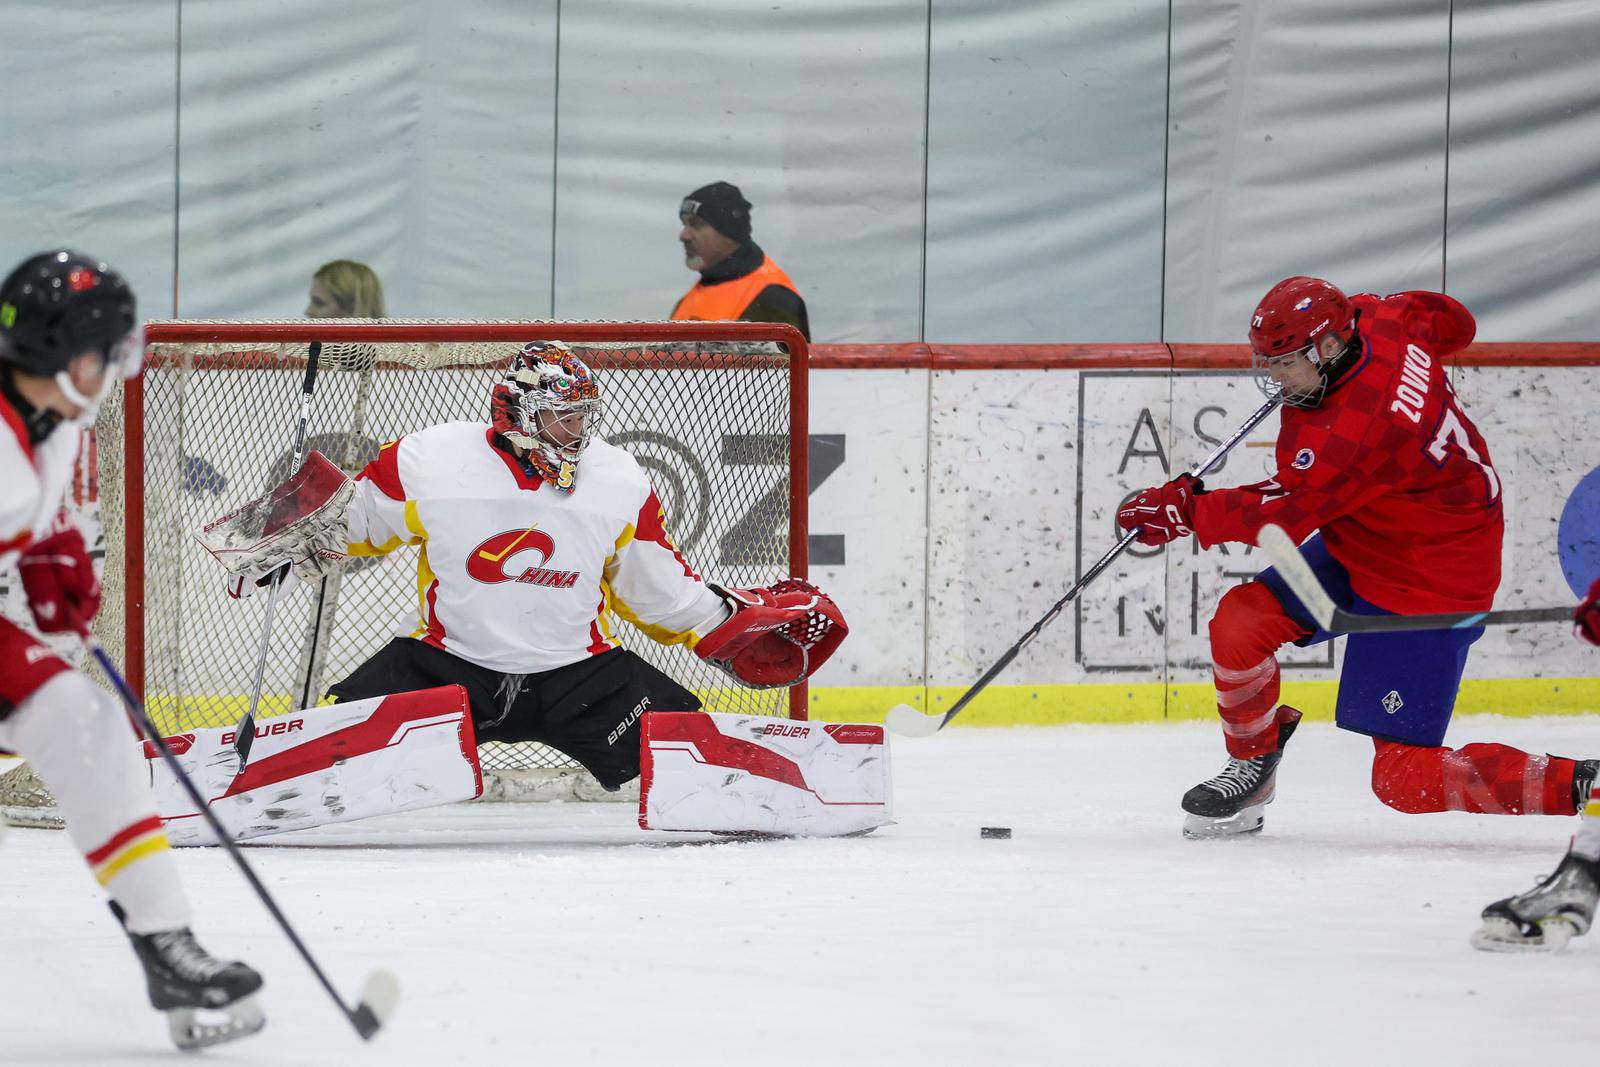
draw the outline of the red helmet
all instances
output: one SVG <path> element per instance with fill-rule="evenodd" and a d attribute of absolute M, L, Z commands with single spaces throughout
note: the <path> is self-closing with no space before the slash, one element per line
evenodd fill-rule
<path fill-rule="evenodd" d="M 1354 310 L 1350 300 L 1341 290 L 1324 280 L 1305 276 L 1294 276 L 1277 283 L 1263 296 L 1252 317 L 1249 338 L 1254 352 L 1265 357 L 1275 357 L 1306 348 L 1330 331 L 1347 343 L 1350 339 Z"/>

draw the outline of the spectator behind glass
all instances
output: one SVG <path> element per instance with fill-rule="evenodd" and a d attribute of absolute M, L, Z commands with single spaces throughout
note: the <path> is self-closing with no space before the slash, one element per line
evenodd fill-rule
<path fill-rule="evenodd" d="M 358 318 L 381 319 L 386 315 L 381 282 L 373 270 L 365 264 L 350 260 L 336 260 L 325 264 L 315 272 L 309 291 L 309 300 L 304 314 L 310 318 Z"/>
<path fill-rule="evenodd" d="M 686 266 L 701 273 L 700 279 L 676 305 L 671 316 L 674 320 L 775 322 L 794 325 L 809 342 L 810 334 L 806 305 L 786 273 L 751 240 L 750 204 L 735 185 L 717 181 L 688 194 L 679 207 L 683 227 L 678 238 L 684 247 Z"/>

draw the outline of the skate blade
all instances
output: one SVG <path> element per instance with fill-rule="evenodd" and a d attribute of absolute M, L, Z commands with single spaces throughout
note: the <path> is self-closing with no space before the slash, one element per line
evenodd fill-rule
<path fill-rule="evenodd" d="M 1525 935 L 1517 923 L 1501 917 L 1486 917 L 1480 929 L 1473 934 L 1470 942 L 1474 948 L 1484 951 L 1507 953 L 1553 953 L 1565 951 L 1571 939 L 1580 932 L 1572 922 L 1565 917 L 1555 916 L 1543 920 L 1538 924 L 1539 934 Z"/>
<path fill-rule="evenodd" d="M 1241 810 L 1233 816 L 1223 817 L 1210 817 L 1187 814 L 1182 835 L 1189 840 L 1204 840 L 1247 835 L 1261 832 L 1264 826 L 1264 803 Z"/>
<path fill-rule="evenodd" d="M 168 1011 L 169 1031 L 173 1041 L 180 1050 L 191 1051 L 227 1043 L 259 1032 L 265 1026 L 265 1018 L 256 997 L 253 993 L 221 1009 L 178 1008 Z"/>
<path fill-rule="evenodd" d="M 23 828 L 33 828 L 59 830 L 65 828 L 65 819 L 55 807 L 33 808 L 6 805 L 0 807 L 0 823 Z"/>

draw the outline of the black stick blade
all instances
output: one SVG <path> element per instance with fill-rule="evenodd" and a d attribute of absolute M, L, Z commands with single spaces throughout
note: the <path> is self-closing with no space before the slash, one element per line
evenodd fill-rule
<path fill-rule="evenodd" d="M 398 981 L 390 971 L 380 969 L 369 976 L 362 990 L 361 1001 L 353 1011 L 349 1012 L 350 1020 L 360 1036 L 365 1040 L 370 1040 L 391 1018 L 396 1008 L 399 995 Z"/>

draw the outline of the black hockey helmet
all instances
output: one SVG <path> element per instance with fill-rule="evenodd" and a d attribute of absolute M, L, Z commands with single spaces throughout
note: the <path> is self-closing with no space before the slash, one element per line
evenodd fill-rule
<path fill-rule="evenodd" d="M 16 267 L 0 284 L 0 363 L 10 364 L 27 373 L 51 377 L 65 370 L 74 357 L 90 350 L 101 353 L 108 363 L 117 357 L 117 349 L 133 334 L 137 325 L 135 295 L 120 274 L 101 261 L 68 249 L 35 254 Z"/>

